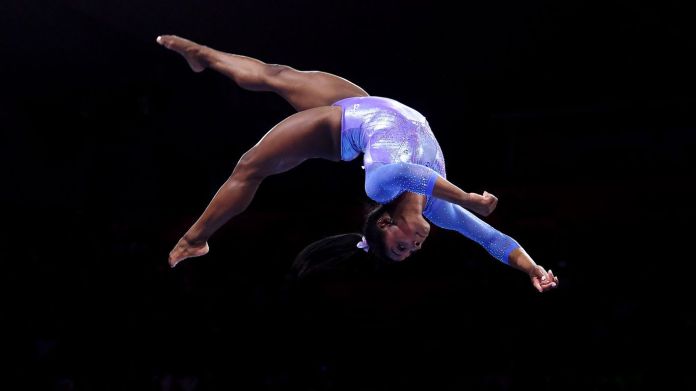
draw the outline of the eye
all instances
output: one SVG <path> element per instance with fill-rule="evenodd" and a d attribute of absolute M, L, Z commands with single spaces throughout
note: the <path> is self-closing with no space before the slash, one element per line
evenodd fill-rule
<path fill-rule="evenodd" d="M 406 248 L 403 244 L 399 243 L 401 244 L 398 244 L 397 249 L 402 252 L 406 250 Z"/>

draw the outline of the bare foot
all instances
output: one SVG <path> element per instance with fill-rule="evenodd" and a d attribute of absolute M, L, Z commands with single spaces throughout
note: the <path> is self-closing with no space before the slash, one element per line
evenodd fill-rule
<path fill-rule="evenodd" d="M 168 260 L 170 267 L 174 267 L 180 262 L 188 258 L 203 256 L 209 252 L 209 247 L 206 241 L 201 244 L 193 244 L 182 238 L 169 253 L 169 260 Z"/>
<path fill-rule="evenodd" d="M 205 47 L 189 40 L 173 35 L 162 35 L 157 37 L 156 41 L 161 45 L 182 55 L 186 60 L 191 68 L 194 72 L 201 72 L 206 68 L 203 61 L 200 58 L 201 49 L 205 48 Z"/>

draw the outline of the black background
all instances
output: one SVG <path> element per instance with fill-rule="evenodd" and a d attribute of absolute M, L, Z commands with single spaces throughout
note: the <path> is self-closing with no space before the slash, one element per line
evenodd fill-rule
<path fill-rule="evenodd" d="M 10 326 L 5 346 L 14 389 L 136 390 L 145 389 L 288 389 L 326 390 L 443 389 L 653 389 L 664 382 L 695 383 L 688 359 L 675 359 L 693 347 L 694 310 L 689 297 L 693 258 L 695 98 L 694 26 L 690 11 L 676 1 L 493 1 L 444 5 L 424 2 L 134 1 L 112 3 L 64 0 L 42 3 L 11 1 L 0 4 L 2 168 L 2 257 L 3 323 Z M 291 172 L 266 180 L 250 208 L 211 238 L 211 254 L 169 270 L 166 253 L 198 216 L 244 151 L 293 110 L 279 96 L 242 90 L 217 73 L 192 74 L 183 59 L 154 43 L 156 35 L 175 33 L 216 48 L 306 70 L 320 69 L 349 78 L 373 95 L 395 98 L 426 115 L 445 153 L 449 178 L 467 191 L 496 193 L 501 202 L 488 222 L 519 240 L 536 261 L 561 277 L 558 290 L 540 296 L 522 274 L 495 261 L 478 246 L 453 233 L 435 229 L 422 253 L 375 275 L 328 280 L 305 296 L 290 294 L 284 278 L 296 254 L 309 243 L 330 234 L 359 231 L 365 202 L 360 164 L 311 161 Z"/>

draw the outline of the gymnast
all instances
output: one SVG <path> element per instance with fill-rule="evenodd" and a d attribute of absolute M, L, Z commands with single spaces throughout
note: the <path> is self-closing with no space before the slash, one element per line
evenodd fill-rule
<path fill-rule="evenodd" d="M 172 268 L 185 259 L 204 255 L 209 252 L 208 240 L 221 226 L 248 207 L 261 183 L 266 177 L 287 171 L 312 158 L 319 158 L 335 161 L 350 161 L 363 154 L 365 174 L 365 190 L 368 197 L 380 204 L 366 218 L 362 237 L 356 246 L 381 258 L 393 261 L 402 261 L 421 248 L 430 231 L 430 222 L 445 229 L 454 230 L 484 247 L 494 258 L 527 274 L 537 291 L 542 292 L 557 287 L 558 278 L 537 264 L 515 240 L 493 228 L 471 212 L 487 217 L 496 207 L 498 199 L 487 191 L 480 194 L 466 192 L 447 180 L 442 151 L 425 117 L 415 110 L 392 99 L 372 96 L 359 86 L 339 76 L 319 71 L 300 71 L 285 65 L 269 64 L 250 57 L 222 52 L 174 35 L 163 35 L 156 38 L 157 43 L 183 56 L 192 70 L 197 73 L 210 68 L 229 78 L 242 88 L 253 91 L 272 91 L 283 97 L 297 112 L 276 125 L 241 157 L 228 179 L 218 190 L 201 216 L 180 239 L 169 254 L 169 263 Z"/>

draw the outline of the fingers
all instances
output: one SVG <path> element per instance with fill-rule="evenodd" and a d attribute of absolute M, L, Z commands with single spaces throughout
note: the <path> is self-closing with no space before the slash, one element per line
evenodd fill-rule
<path fill-rule="evenodd" d="M 547 281 L 549 282 L 543 283 L 541 285 L 542 289 L 545 291 L 556 287 L 557 285 L 556 283 L 552 281 Z"/>
<path fill-rule="evenodd" d="M 532 281 L 534 286 L 539 292 L 543 292 L 543 289 L 540 283 L 538 278 L 534 278 Z"/>
<path fill-rule="evenodd" d="M 555 284 L 554 287 L 557 286 L 559 281 L 557 276 L 554 276 L 553 272 L 550 269 L 548 273 L 548 274 L 550 281 L 551 281 Z"/>
<path fill-rule="evenodd" d="M 534 275 L 540 279 L 542 283 L 549 281 L 548 273 L 545 271 L 543 267 L 537 265 L 534 270 Z"/>
<path fill-rule="evenodd" d="M 546 272 L 543 267 L 537 265 L 534 270 L 532 274 L 532 281 L 533 285 L 539 292 L 543 292 L 557 287 L 558 283 L 558 277 L 554 276 L 552 271 L 550 270 Z"/>
<path fill-rule="evenodd" d="M 498 199 L 496 196 L 486 191 L 485 190 L 482 194 L 483 197 L 485 198 L 489 198 L 493 200 L 497 203 Z"/>
<path fill-rule="evenodd" d="M 539 293 L 544 292 L 555 288 L 557 284 L 553 283 L 540 283 L 536 278 L 533 282 L 534 287 L 536 288 Z"/>

